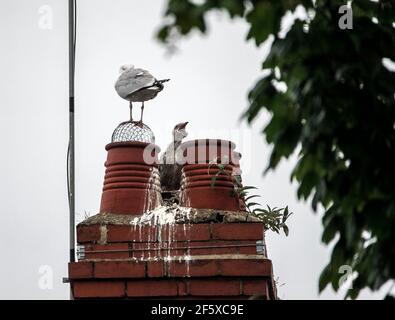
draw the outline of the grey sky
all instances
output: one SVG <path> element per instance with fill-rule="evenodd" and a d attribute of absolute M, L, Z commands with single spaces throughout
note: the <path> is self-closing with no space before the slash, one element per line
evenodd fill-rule
<path fill-rule="evenodd" d="M 230 22 L 226 15 L 211 15 L 209 37 L 196 35 L 179 43 L 179 51 L 171 57 L 166 56 L 166 51 L 152 38 L 160 23 L 164 5 L 164 1 L 102 0 L 78 0 L 78 11 L 76 78 L 76 209 L 81 221 L 86 213 L 92 215 L 98 212 L 104 173 L 105 146 L 109 141 L 113 130 L 118 123 L 128 119 L 128 103 L 119 98 L 113 87 L 120 65 L 127 63 L 150 70 L 158 78 L 172 78 L 157 98 L 146 103 L 144 118 L 156 135 L 157 143 L 163 150 L 169 141 L 172 127 L 178 122 L 189 121 L 189 139 L 215 137 L 234 140 L 243 155 L 243 178 L 246 184 L 258 186 L 265 205 L 278 206 L 288 205 L 295 213 L 289 222 L 290 237 L 268 233 L 267 242 L 270 257 L 273 261 L 275 276 L 279 278 L 279 296 L 284 299 L 342 298 L 345 293 L 335 294 L 329 289 L 318 297 L 318 276 L 328 259 L 329 249 L 320 244 L 321 225 L 319 215 L 314 215 L 308 204 L 296 201 L 296 185 L 290 184 L 289 177 L 295 158 L 280 165 L 277 171 L 261 176 L 271 150 L 259 133 L 269 116 L 263 113 L 250 129 L 238 120 L 247 103 L 246 92 L 261 75 L 260 65 L 265 48 L 256 49 L 252 42 L 244 42 L 247 26 L 240 21 Z M 66 157 L 68 128 L 67 1 L 55 0 L 9 0 L 0 2 L 0 37 L 2 44 L 0 67 L 2 74 L 0 81 L 0 132 L 2 143 L 0 162 L 1 175 L 0 194 L 1 230 L 0 299 L 68 299 L 68 286 L 61 281 L 67 274 L 68 244 L 68 213 L 66 183 Z M 53 269 L 53 290 L 39 289 L 39 267 L 47 265 Z M 39 9 L 48 4 L 53 14 L 53 29 L 41 29 Z M 382 298 L 389 286 L 378 293 L 363 292 L 360 298 Z"/>

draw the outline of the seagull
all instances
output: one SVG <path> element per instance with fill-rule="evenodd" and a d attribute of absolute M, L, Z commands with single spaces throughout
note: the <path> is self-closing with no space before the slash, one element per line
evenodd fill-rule
<path fill-rule="evenodd" d="M 178 148 L 179 148 L 183 140 L 188 134 L 185 128 L 188 122 L 182 122 L 175 126 L 172 132 L 172 142 L 168 146 L 165 151 L 162 155 L 160 159 L 160 164 L 159 169 L 161 177 L 161 182 L 162 190 L 166 191 L 171 190 L 178 190 L 180 186 L 181 171 L 182 167 L 178 158 L 179 156 L 183 156 L 179 152 Z"/>
<path fill-rule="evenodd" d="M 188 134 L 186 130 L 186 125 L 190 122 L 181 122 L 183 123 L 179 123 L 173 128 L 172 135 L 172 142 L 170 143 L 161 157 L 160 162 L 164 164 L 175 164 L 177 159 L 176 160 L 177 156 L 176 153 L 179 146 L 181 145 L 182 141 Z"/>
<path fill-rule="evenodd" d="M 144 104 L 145 101 L 155 98 L 160 91 L 164 89 L 163 83 L 169 81 L 169 79 L 158 80 L 146 70 L 134 67 L 134 65 L 127 64 L 120 67 L 120 75 L 115 84 L 115 89 L 120 97 L 129 101 L 130 113 L 130 121 L 133 121 L 132 112 L 132 102 L 142 102 L 141 111 L 141 117 L 139 123 L 142 123 L 143 118 Z"/>

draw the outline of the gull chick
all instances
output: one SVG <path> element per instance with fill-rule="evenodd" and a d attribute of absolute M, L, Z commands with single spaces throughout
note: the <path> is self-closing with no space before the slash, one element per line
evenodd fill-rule
<path fill-rule="evenodd" d="M 160 159 L 160 163 L 159 168 L 161 179 L 161 184 L 162 190 L 167 191 L 171 191 L 178 190 L 180 186 L 181 175 L 182 165 L 180 162 L 182 155 L 182 150 L 179 148 L 183 140 L 188 134 L 186 130 L 186 126 L 189 122 L 182 122 L 175 126 L 172 132 L 172 140 L 162 155 Z"/>
<path fill-rule="evenodd" d="M 132 102 L 141 102 L 141 117 L 139 122 L 142 123 L 143 118 L 144 104 L 145 101 L 155 98 L 160 91 L 164 89 L 163 83 L 169 81 L 169 79 L 158 80 L 146 70 L 134 67 L 133 65 L 123 65 L 120 69 L 120 75 L 115 84 L 115 89 L 120 97 L 129 101 L 130 111 L 130 120 L 133 121 L 132 112 Z"/>
<path fill-rule="evenodd" d="M 164 164 L 173 164 L 177 163 L 177 155 L 178 157 L 177 151 L 182 142 L 182 141 L 186 136 L 187 138 L 188 132 L 186 131 L 186 127 L 189 122 L 181 122 L 183 123 L 179 123 L 173 128 L 172 135 L 172 140 L 161 157 L 160 162 Z"/>

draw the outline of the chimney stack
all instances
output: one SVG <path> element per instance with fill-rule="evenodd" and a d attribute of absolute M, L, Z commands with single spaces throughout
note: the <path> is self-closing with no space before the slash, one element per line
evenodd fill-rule
<path fill-rule="evenodd" d="M 184 159 L 180 190 L 174 190 L 175 199 L 166 202 L 162 201 L 158 161 L 159 148 L 151 141 L 114 141 L 106 146 L 107 158 L 100 212 L 77 225 L 78 262 L 69 263 L 69 278 L 74 299 L 113 298 L 125 299 L 144 298 L 160 298 L 183 299 L 197 298 L 210 299 L 218 298 L 247 299 L 253 297 L 264 299 L 277 299 L 276 288 L 273 278 L 272 262 L 267 258 L 263 224 L 258 218 L 247 215 L 244 204 L 237 190 L 241 188 L 240 153 L 235 151 L 235 144 L 229 141 L 213 139 L 202 139 L 183 143 L 180 148 Z"/>

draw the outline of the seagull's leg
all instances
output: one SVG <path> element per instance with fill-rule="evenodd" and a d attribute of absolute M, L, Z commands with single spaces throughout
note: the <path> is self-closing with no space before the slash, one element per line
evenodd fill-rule
<path fill-rule="evenodd" d="M 143 117 L 144 105 L 144 101 L 142 102 L 141 111 L 141 116 L 140 123 L 142 123 Z"/>
<path fill-rule="evenodd" d="M 131 100 L 129 105 L 130 111 L 130 120 L 132 123 L 133 119 L 132 112 L 133 104 L 132 106 L 132 102 Z"/>

